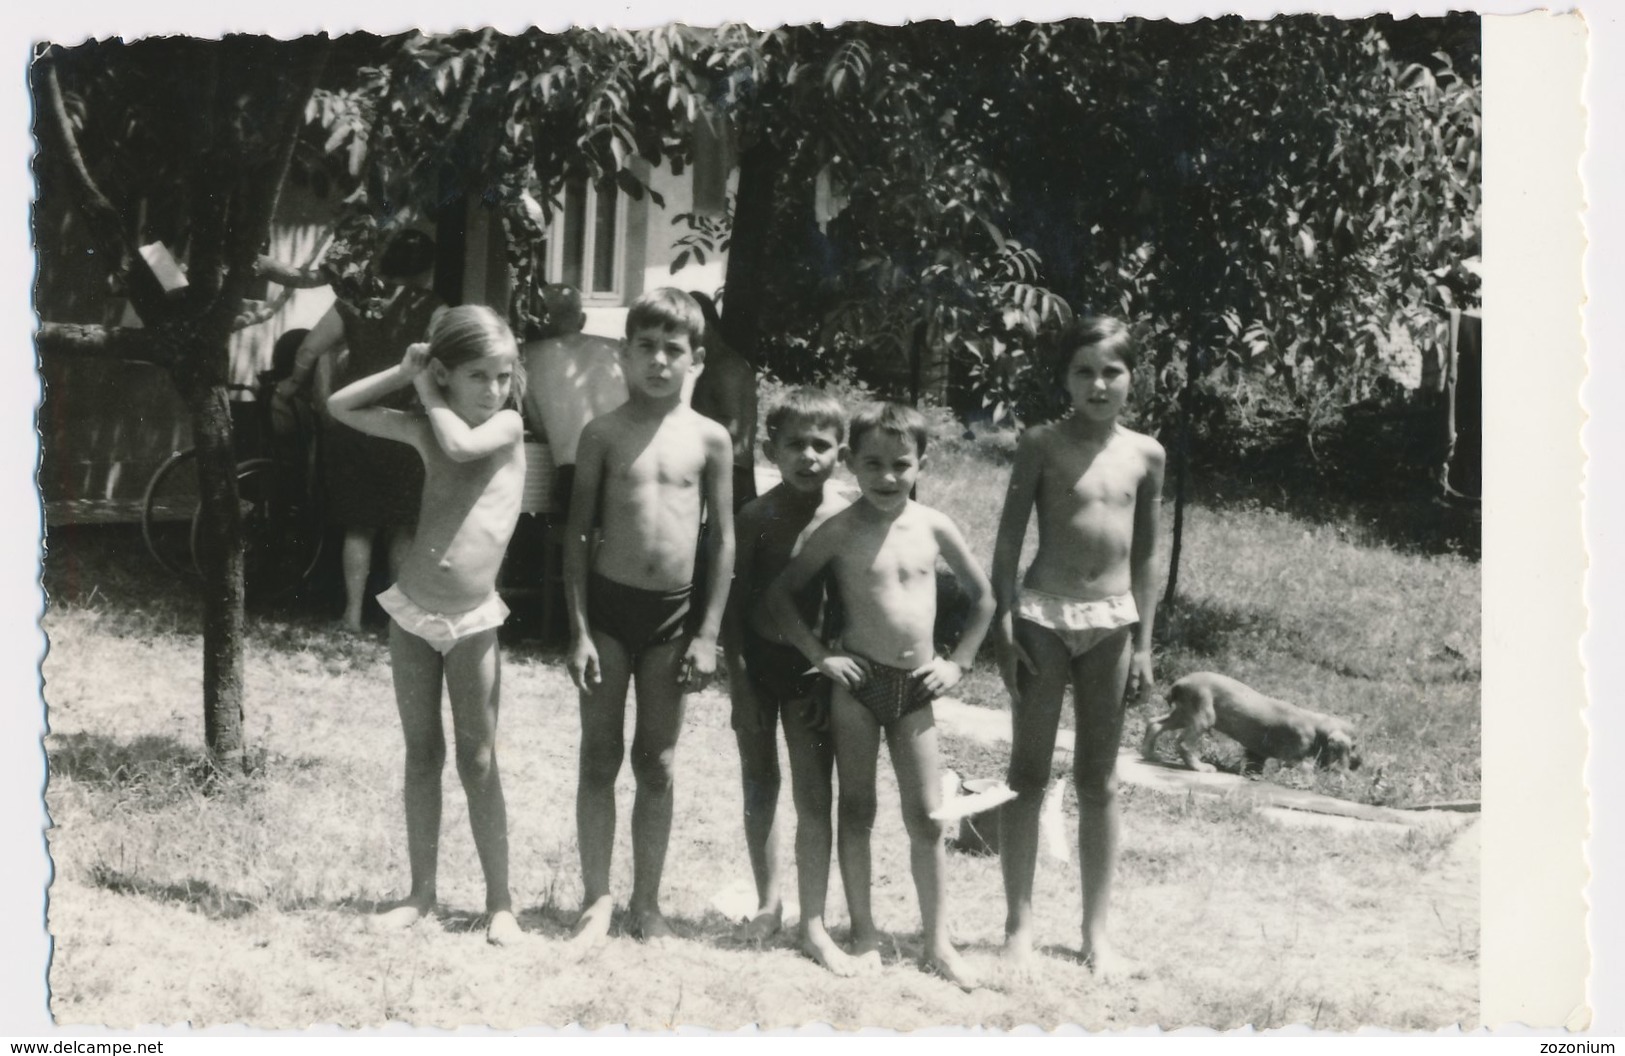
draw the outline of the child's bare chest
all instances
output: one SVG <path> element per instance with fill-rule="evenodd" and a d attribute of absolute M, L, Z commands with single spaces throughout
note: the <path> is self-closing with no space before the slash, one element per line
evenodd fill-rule
<path fill-rule="evenodd" d="M 907 589 L 935 581 L 938 548 L 931 532 L 923 526 L 895 525 L 884 537 L 851 546 L 837 560 L 838 571 L 843 579 L 881 587 L 901 587 Z"/>
<path fill-rule="evenodd" d="M 1102 449 L 1077 451 L 1065 450 L 1053 452 L 1046 462 L 1040 488 L 1040 501 L 1051 506 L 1075 509 L 1102 507 L 1113 508 L 1133 508 L 1144 467 L 1134 453 L 1114 444 Z"/>
<path fill-rule="evenodd" d="M 703 448 L 696 438 L 687 433 L 671 434 L 661 432 L 647 438 L 627 437 L 614 444 L 609 453 L 607 468 L 611 476 L 629 485 L 683 488 L 698 488 L 703 478 L 705 460 Z"/>

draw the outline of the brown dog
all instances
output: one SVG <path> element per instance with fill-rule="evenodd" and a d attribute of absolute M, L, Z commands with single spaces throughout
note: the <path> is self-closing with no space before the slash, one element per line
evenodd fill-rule
<path fill-rule="evenodd" d="M 1214 728 L 1239 742 L 1246 751 L 1243 773 L 1260 771 L 1266 758 L 1275 757 L 1285 765 L 1296 765 L 1312 757 L 1319 769 L 1334 766 L 1358 769 L 1361 764 L 1351 728 L 1343 719 L 1307 710 L 1265 695 L 1232 678 L 1209 672 L 1197 672 L 1178 680 L 1166 694 L 1173 710 L 1148 725 L 1142 744 L 1142 756 L 1154 760 L 1156 742 L 1166 731 L 1183 731 L 1179 739 L 1179 755 L 1191 770 L 1210 772 L 1215 768 L 1201 761 L 1197 754 L 1203 734 Z"/>

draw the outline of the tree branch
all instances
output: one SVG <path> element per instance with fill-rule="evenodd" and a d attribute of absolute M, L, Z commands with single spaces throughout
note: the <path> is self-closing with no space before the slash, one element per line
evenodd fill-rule
<path fill-rule="evenodd" d="M 121 215 L 101 190 L 90 173 L 72 131 L 54 61 L 46 57 L 44 74 L 45 104 L 40 125 L 46 139 L 61 153 L 75 201 L 106 260 L 121 262 L 131 303 L 146 324 L 154 325 L 166 318 L 171 310 L 164 289 L 139 251 L 134 240 L 126 233 Z"/>
<path fill-rule="evenodd" d="M 168 346 L 155 331 L 146 328 L 67 324 L 43 323 L 36 335 L 36 345 L 41 355 L 60 355 L 126 361 L 140 361 L 166 366 L 174 359 Z"/>

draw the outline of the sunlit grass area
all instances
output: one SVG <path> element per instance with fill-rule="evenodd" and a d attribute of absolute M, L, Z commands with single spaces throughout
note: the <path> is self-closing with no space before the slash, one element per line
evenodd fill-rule
<path fill-rule="evenodd" d="M 479 930 L 483 892 L 461 793 L 448 769 L 441 855 L 442 916 L 404 935 L 374 936 L 364 926 L 371 908 L 406 887 L 400 736 L 382 638 L 332 635 L 326 614 L 309 605 L 250 615 L 246 714 L 249 772 L 223 779 L 202 765 L 199 626 L 192 601 L 140 552 L 138 534 L 110 529 L 53 534 L 46 568 L 51 842 L 52 1011 L 62 1023 L 420 1024 L 705 1026 L 1019 1024 L 1281 1026 L 1430 1028 L 1477 1018 L 1478 879 L 1475 834 L 1284 827 L 1242 802 L 1123 789 L 1124 838 L 1112 930 L 1137 971 L 1103 984 L 1067 956 L 1078 945 L 1078 864 L 1041 861 L 1036 898 L 1045 957 L 1031 978 L 1006 974 L 996 959 L 1005 910 L 997 858 L 950 855 L 952 930 L 989 985 L 969 996 L 916 968 L 918 918 L 894 783 L 884 762 L 874 868 L 877 918 L 889 937 L 879 978 L 836 980 L 778 938 L 761 949 L 741 943 L 720 894 L 747 881 L 736 757 L 725 698 L 713 688 L 693 699 L 678 754 L 677 812 L 664 901 L 682 940 L 658 952 L 621 936 L 582 964 L 561 964 L 558 945 L 581 898 L 573 816 L 577 704 L 555 649 L 526 640 L 507 644 L 499 754 L 509 806 L 514 897 L 530 941 L 512 951 L 487 948 Z M 1478 798 L 1479 576 L 1472 561 L 1389 551 L 1334 523 L 1312 523 L 1268 508 L 1195 506 L 1188 512 L 1179 604 L 1163 612 L 1157 659 L 1160 685 L 1193 670 L 1222 670 L 1268 692 L 1354 721 L 1367 765 L 1354 775 L 1269 770 L 1265 778 L 1377 804 Z M 953 513 L 982 558 L 989 558 L 1006 475 L 998 447 L 940 445 L 920 498 Z M 965 776 L 1003 776 L 1005 747 L 944 735 L 946 762 Z M 623 771 L 613 890 L 623 903 L 630 888 L 630 774 Z M 1002 707 L 1002 687 L 984 662 L 957 693 L 972 704 Z M 1132 746 L 1157 703 L 1132 711 L 1123 742 Z M 833 877 L 829 918 L 844 938 L 846 911 Z M 1213 735 L 1206 755 L 1233 767 L 1235 746 Z M 787 787 L 781 801 L 787 857 L 794 817 Z"/>

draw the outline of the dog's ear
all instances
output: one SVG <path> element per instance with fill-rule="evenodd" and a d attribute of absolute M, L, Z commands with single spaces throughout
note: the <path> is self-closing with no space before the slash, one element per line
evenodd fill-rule
<path fill-rule="evenodd" d="M 1316 742 L 1320 745 L 1317 755 L 1317 765 L 1323 768 L 1340 766 L 1350 769 L 1358 769 L 1359 765 L 1358 757 L 1354 753 L 1353 742 L 1347 731 L 1341 728 L 1337 728 L 1317 735 Z"/>

